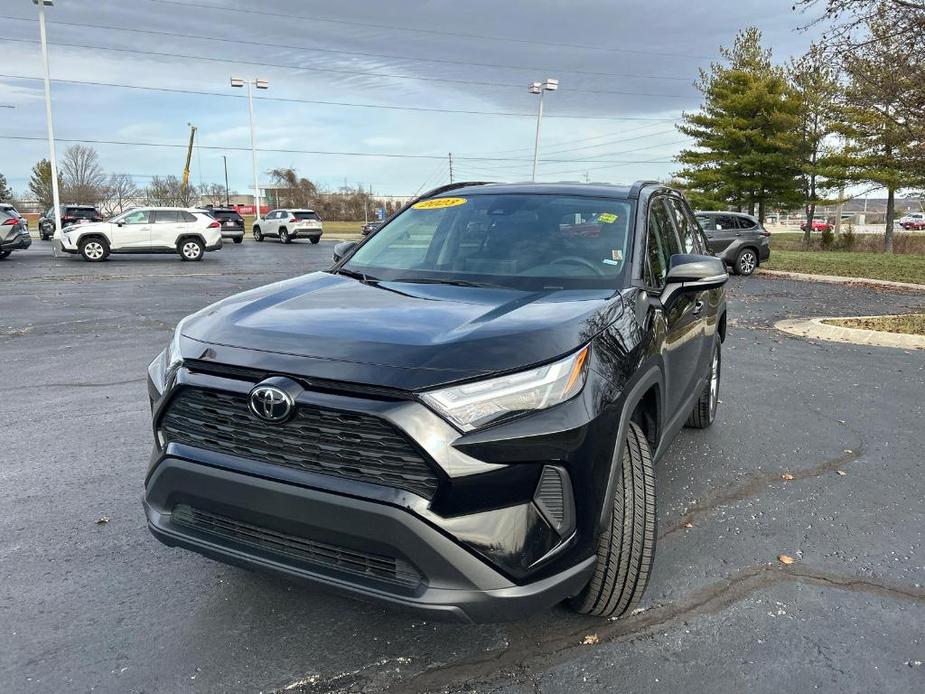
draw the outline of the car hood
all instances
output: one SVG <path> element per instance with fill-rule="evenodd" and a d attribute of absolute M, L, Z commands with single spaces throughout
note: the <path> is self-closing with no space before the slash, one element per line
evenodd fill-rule
<path fill-rule="evenodd" d="M 64 232 L 72 231 L 79 229 L 82 231 L 88 230 L 106 232 L 110 231 L 110 230 L 113 225 L 109 222 L 104 221 L 100 222 L 90 222 L 81 224 L 76 222 L 69 223 L 62 228 Z"/>
<path fill-rule="evenodd" d="M 206 359 L 273 372 L 412 390 L 542 363 L 579 348 L 623 313 L 621 296 L 612 289 L 531 291 L 398 282 L 366 283 L 340 275 L 319 272 L 236 295 L 211 306 L 186 319 L 181 326 L 183 356 L 187 359 Z"/>

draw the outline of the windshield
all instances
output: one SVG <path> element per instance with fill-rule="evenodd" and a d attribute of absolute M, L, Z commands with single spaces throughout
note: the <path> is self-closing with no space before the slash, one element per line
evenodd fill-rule
<path fill-rule="evenodd" d="M 92 219 L 98 216 L 96 209 L 91 207 L 74 207 L 66 209 L 65 214 L 67 216 L 83 219 Z"/>
<path fill-rule="evenodd" d="M 434 198 L 417 203 L 389 223 L 357 249 L 344 268 L 370 278 L 397 281 L 461 281 L 530 289 L 618 287 L 629 257 L 633 204 L 630 200 L 543 194 L 479 194 L 467 198 L 457 197 Z"/>

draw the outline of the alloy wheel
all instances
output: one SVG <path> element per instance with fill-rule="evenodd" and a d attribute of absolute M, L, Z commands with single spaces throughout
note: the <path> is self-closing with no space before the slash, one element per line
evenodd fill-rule
<path fill-rule="evenodd" d="M 185 242 L 182 247 L 182 253 L 187 259 L 194 260 L 200 256 L 202 252 L 199 243 L 192 241 Z"/>
<path fill-rule="evenodd" d="M 104 249 L 101 243 L 96 241 L 90 241 L 85 245 L 84 250 L 86 256 L 92 260 L 97 260 L 101 259 L 104 253 Z"/>

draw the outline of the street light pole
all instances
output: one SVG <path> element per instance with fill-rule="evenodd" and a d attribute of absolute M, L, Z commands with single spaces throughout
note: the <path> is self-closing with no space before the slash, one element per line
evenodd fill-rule
<path fill-rule="evenodd" d="M 558 89 L 559 83 L 557 79 L 548 78 L 544 83 L 534 82 L 529 86 L 528 91 L 533 94 L 539 94 L 539 103 L 536 130 L 532 175 L 531 180 L 535 182 L 538 158 L 538 151 L 540 139 L 541 127 L 543 113 L 544 97 L 545 91 L 554 91 Z"/>
<path fill-rule="evenodd" d="M 50 86 L 50 79 L 45 21 L 45 6 L 53 6 L 53 0 L 32 0 L 38 9 L 41 48 L 44 74 L 44 87 L 46 118 L 50 159 L 50 164 L 55 226 L 55 234 L 60 235 L 62 227 L 60 208 L 60 202 L 52 112 Z M 57 249 L 53 244 L 53 253 L 57 258 Z"/>
<path fill-rule="evenodd" d="M 259 89 L 268 89 L 269 84 L 267 80 L 262 79 L 246 80 L 239 78 L 231 77 L 231 87 L 240 87 L 247 86 L 247 93 L 250 123 L 253 174 L 254 180 L 255 221 L 260 221 L 260 196 L 258 174 L 254 119 L 252 89 L 252 85 Z"/>

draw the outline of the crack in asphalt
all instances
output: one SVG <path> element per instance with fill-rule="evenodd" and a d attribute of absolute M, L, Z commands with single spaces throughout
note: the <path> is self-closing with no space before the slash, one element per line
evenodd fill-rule
<path fill-rule="evenodd" d="M 505 650 L 490 657 L 468 662 L 430 668 L 406 680 L 390 683 L 379 692 L 415 692 L 422 694 L 438 689 L 444 692 L 471 691 L 475 684 L 488 684 L 502 676 L 519 677 L 520 683 L 538 685 L 532 671 L 537 665 L 546 670 L 553 665 L 568 661 L 575 652 L 583 648 L 581 638 L 590 631 L 595 631 L 600 643 L 611 643 L 639 638 L 668 624 L 698 616 L 715 614 L 751 596 L 760 590 L 793 581 L 914 602 L 925 605 L 925 588 L 897 585 L 849 576 L 842 576 L 800 565 L 782 566 L 770 564 L 748 567 L 732 576 L 705 587 L 674 603 L 653 606 L 640 613 L 613 622 L 597 623 L 591 620 L 580 629 L 538 640 L 533 632 L 523 634 Z M 362 691 L 376 691 L 367 686 Z"/>
<path fill-rule="evenodd" d="M 864 448 L 862 443 L 858 448 L 826 460 L 810 468 L 789 473 L 793 476 L 793 480 L 784 480 L 779 473 L 767 473 L 757 474 L 746 477 L 745 481 L 730 488 L 726 487 L 709 495 L 706 502 L 698 504 L 686 512 L 678 522 L 670 526 L 657 537 L 659 541 L 683 529 L 697 518 L 710 513 L 719 507 L 755 496 L 776 484 L 783 485 L 803 480 L 817 478 L 840 468 L 859 459 L 864 453 Z"/>

